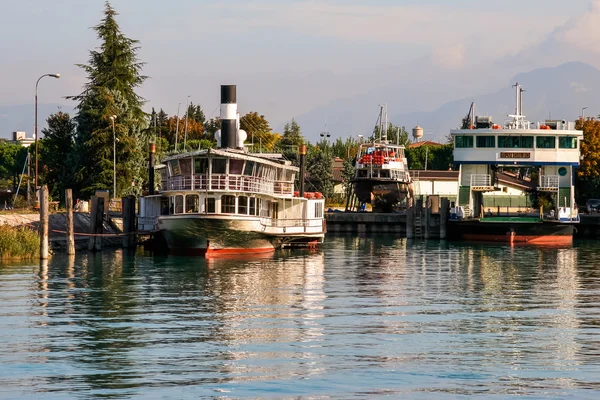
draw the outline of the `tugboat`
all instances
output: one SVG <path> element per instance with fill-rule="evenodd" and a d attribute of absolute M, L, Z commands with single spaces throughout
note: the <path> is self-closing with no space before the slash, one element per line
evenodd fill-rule
<path fill-rule="evenodd" d="M 299 169 L 279 155 L 249 153 L 244 147 L 246 133 L 239 128 L 235 85 L 223 85 L 221 89 L 221 129 L 215 134 L 218 148 L 189 152 L 170 156 L 162 160 L 161 176 L 162 188 L 159 195 L 145 197 L 140 214 L 147 218 L 154 212 L 156 219 L 156 229 L 165 237 L 170 253 L 195 254 L 210 256 L 224 254 L 262 253 L 286 246 L 314 246 L 323 242 L 326 229 L 324 214 L 324 197 L 319 193 L 305 193 L 302 178 L 299 191 L 294 191 L 294 181 Z M 300 150 L 300 159 L 303 166 L 305 149 L 303 145 Z"/>
<path fill-rule="evenodd" d="M 379 138 L 369 143 L 360 144 L 358 151 L 354 177 L 351 181 L 355 195 L 360 203 L 364 204 L 371 203 L 373 212 L 387 213 L 395 211 L 401 203 L 411 196 L 412 190 L 412 180 L 409 173 L 407 160 L 404 153 L 405 146 L 390 144 L 387 139 L 387 111 L 381 106 L 379 118 Z"/>
<path fill-rule="evenodd" d="M 575 203 L 574 182 L 574 171 L 580 163 L 580 143 L 584 133 L 575 129 L 575 123 L 562 120 L 547 120 L 543 123 L 530 123 L 522 113 L 522 87 L 516 83 L 516 110 L 503 125 L 494 124 L 491 117 L 475 117 L 473 103 L 461 129 L 449 131 L 454 140 L 454 163 L 459 166 L 459 194 L 448 226 L 450 238 L 474 241 L 484 241 L 548 245 L 571 245 L 573 240 L 574 227 L 579 221 L 578 209 Z M 490 207 L 487 202 L 491 195 L 500 190 L 497 184 L 497 173 L 503 170 L 516 170 L 529 179 L 533 189 L 517 196 L 515 203 L 529 203 L 529 197 L 546 199 L 546 210 L 539 200 L 523 211 L 504 207 Z"/>

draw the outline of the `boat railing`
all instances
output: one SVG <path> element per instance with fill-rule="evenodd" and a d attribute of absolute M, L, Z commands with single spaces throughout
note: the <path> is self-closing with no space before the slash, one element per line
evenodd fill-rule
<path fill-rule="evenodd" d="M 539 189 L 544 190 L 558 190 L 559 188 L 559 176 L 557 175 L 541 175 L 540 180 L 540 184 Z"/>
<path fill-rule="evenodd" d="M 193 182 L 191 176 L 177 176 L 169 177 L 163 186 L 163 190 L 200 190 L 223 191 L 233 191 L 248 192 L 272 195 L 284 195 L 293 196 L 293 182 L 275 181 L 259 177 L 240 175 L 212 174 L 209 176 L 206 174 L 197 174 L 193 176 Z"/>
<path fill-rule="evenodd" d="M 491 186 L 491 176 L 488 174 L 472 174 L 470 178 L 470 186 L 473 187 L 487 187 Z"/>
<path fill-rule="evenodd" d="M 290 219 L 268 218 L 264 217 L 260 219 L 260 225 L 267 227 L 275 227 L 279 228 L 290 227 L 322 227 L 322 219 Z"/>

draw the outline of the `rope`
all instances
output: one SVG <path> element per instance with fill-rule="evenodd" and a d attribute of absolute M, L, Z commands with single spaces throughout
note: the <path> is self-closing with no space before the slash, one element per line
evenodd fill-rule
<path fill-rule="evenodd" d="M 138 234 L 137 233 L 137 232 L 124 233 L 120 233 L 112 234 L 114 233 L 104 234 L 96 234 L 86 233 L 74 232 L 74 236 L 78 236 L 99 237 L 119 237 Z M 67 232 L 66 231 L 58 230 L 54 230 L 53 228 L 52 232 L 59 233 L 67 234 Z"/>

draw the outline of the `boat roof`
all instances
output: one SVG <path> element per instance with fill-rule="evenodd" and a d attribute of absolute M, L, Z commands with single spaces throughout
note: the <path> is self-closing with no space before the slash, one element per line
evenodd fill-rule
<path fill-rule="evenodd" d="M 205 149 L 172 155 L 167 157 L 162 160 L 162 164 L 170 161 L 200 156 L 209 156 L 211 155 L 237 159 L 248 160 L 257 162 L 279 168 L 295 171 L 299 171 L 299 168 L 291 165 L 291 161 L 283 159 L 281 155 L 262 153 L 258 155 L 255 153 L 248 153 L 242 150 L 232 149 Z"/>

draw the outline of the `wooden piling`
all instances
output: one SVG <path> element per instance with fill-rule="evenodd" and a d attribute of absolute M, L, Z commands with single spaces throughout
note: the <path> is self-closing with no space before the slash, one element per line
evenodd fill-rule
<path fill-rule="evenodd" d="M 47 260 L 49 255 L 49 206 L 48 189 L 46 185 L 43 185 L 41 189 L 40 198 L 40 223 L 39 227 L 40 245 L 40 260 Z"/>
<path fill-rule="evenodd" d="M 97 203 L 96 224 L 95 228 L 96 234 L 95 247 L 96 252 L 102 250 L 102 242 L 103 227 L 104 215 L 105 205 L 107 209 L 109 204 L 105 204 L 105 197 L 98 197 Z"/>
<path fill-rule="evenodd" d="M 135 230 L 135 196 L 128 196 L 122 198 L 122 206 L 123 228 L 123 248 L 128 248 L 135 247 L 136 241 Z"/>
<path fill-rule="evenodd" d="M 406 233 L 407 239 L 414 239 L 415 233 L 414 225 L 415 223 L 415 209 L 414 200 L 415 199 L 412 198 L 408 199 L 408 204 L 406 220 Z"/>
<path fill-rule="evenodd" d="M 65 189 L 65 193 L 66 217 L 66 233 L 67 247 L 66 245 L 68 255 L 75 255 L 74 226 L 73 203 L 72 189 Z"/>
<path fill-rule="evenodd" d="M 428 240 L 431 236 L 431 231 L 430 233 L 431 227 L 430 227 L 432 220 L 431 215 L 432 207 L 431 198 L 427 197 L 425 205 L 426 205 L 425 212 L 425 227 L 424 238 Z"/>
<path fill-rule="evenodd" d="M 449 199 L 445 198 L 441 198 L 440 215 L 440 239 L 447 239 L 447 228 L 449 213 L 450 204 Z"/>
<path fill-rule="evenodd" d="M 91 199 L 90 222 L 90 228 L 89 233 L 93 235 L 89 237 L 88 251 L 95 251 L 96 245 L 96 238 L 94 235 L 96 232 L 96 223 L 97 219 L 96 217 L 98 206 L 98 197 L 93 195 Z"/>

